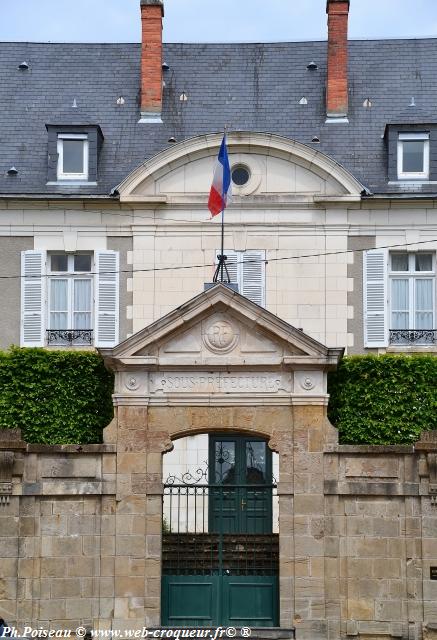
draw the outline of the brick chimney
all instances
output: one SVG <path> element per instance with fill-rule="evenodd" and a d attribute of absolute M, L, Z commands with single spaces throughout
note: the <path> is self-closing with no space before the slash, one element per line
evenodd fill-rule
<path fill-rule="evenodd" d="M 142 41 L 141 64 L 141 116 L 140 123 L 162 123 L 161 117 L 162 105 L 162 19 L 164 15 L 163 0 L 141 0 Z"/>
<path fill-rule="evenodd" d="M 326 100 L 327 110 L 327 122 L 347 122 L 348 106 L 348 32 L 349 0 L 327 0 L 328 28 L 328 47 Z"/>

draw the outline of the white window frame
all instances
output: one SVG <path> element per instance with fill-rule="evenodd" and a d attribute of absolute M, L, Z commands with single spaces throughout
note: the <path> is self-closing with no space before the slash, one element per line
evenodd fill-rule
<path fill-rule="evenodd" d="M 397 154 L 397 172 L 399 180 L 429 180 L 430 151 L 429 138 L 429 133 L 421 132 L 416 133 L 398 133 Z M 424 172 L 405 172 L 403 169 L 404 148 L 403 147 L 405 141 L 423 141 Z"/>
<path fill-rule="evenodd" d="M 53 251 L 48 254 L 48 266 L 47 270 L 48 290 L 46 309 L 46 325 L 48 330 L 56 330 L 51 327 L 51 306 L 50 308 L 52 282 L 55 280 L 68 280 L 67 291 L 68 308 L 67 311 L 68 317 L 67 330 L 74 329 L 74 293 L 73 280 L 89 280 L 91 284 L 90 291 L 90 320 L 88 330 L 94 330 L 95 297 L 94 290 L 94 256 L 92 252 L 83 252 L 91 256 L 91 266 L 90 271 L 74 271 L 74 259 L 76 255 L 80 255 L 79 253 L 71 254 L 67 254 L 67 271 L 53 271 L 51 267 L 51 260 L 53 255 L 62 255 L 62 252 Z"/>
<path fill-rule="evenodd" d="M 57 171 L 57 180 L 88 180 L 89 172 L 89 146 L 88 135 L 84 134 L 62 134 L 58 134 L 57 147 L 58 158 Z M 63 162 L 64 140 L 79 140 L 83 141 L 83 162 L 84 172 L 80 173 L 66 173 L 63 169 Z"/>
<path fill-rule="evenodd" d="M 392 329 L 392 318 L 393 306 L 392 283 L 395 280 L 408 280 L 409 294 L 409 306 L 408 310 L 409 318 L 409 326 L 404 330 L 416 330 L 416 307 L 415 284 L 417 280 L 433 280 L 432 295 L 432 309 L 433 319 L 431 329 L 435 329 L 436 316 L 435 301 L 436 275 L 435 262 L 435 253 L 430 251 L 425 251 L 422 253 L 431 254 L 432 258 L 432 271 L 415 271 L 415 258 L 422 252 L 408 252 L 408 271 L 396 271 L 392 270 L 392 258 L 397 252 L 390 252 L 389 257 L 389 268 L 388 272 L 389 280 L 389 328 Z"/>

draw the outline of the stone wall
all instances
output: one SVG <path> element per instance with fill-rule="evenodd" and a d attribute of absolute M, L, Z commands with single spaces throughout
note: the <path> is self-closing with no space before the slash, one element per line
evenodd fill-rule
<path fill-rule="evenodd" d="M 0 615 L 10 624 L 72 629 L 83 623 L 91 627 L 96 620 L 113 617 L 115 536 L 114 453 L 115 448 L 109 445 L 63 446 L 45 446 L 27 445 L 19 440 L 19 432 L 0 432 Z"/>
<path fill-rule="evenodd" d="M 80 624 L 92 628 L 140 628 L 144 625 L 159 625 L 161 553 L 162 455 L 172 447 L 171 439 L 192 433 L 233 430 L 264 435 L 280 457 L 279 500 L 281 627 L 294 627 L 297 639 L 382 638 L 426 639 L 437 637 L 437 582 L 430 579 L 431 567 L 437 567 L 436 447 L 432 432 L 415 446 L 369 447 L 337 446 L 335 430 L 327 423 L 324 406 L 285 407 L 118 407 L 118 417 L 106 431 L 106 444 L 81 446 L 35 446 L 21 442 L 19 432 L 1 432 L 0 446 L 0 616 L 13 624 L 73 629 Z"/>

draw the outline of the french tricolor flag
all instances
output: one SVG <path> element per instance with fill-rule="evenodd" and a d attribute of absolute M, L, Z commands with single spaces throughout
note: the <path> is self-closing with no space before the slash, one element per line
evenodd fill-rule
<path fill-rule="evenodd" d="M 213 217 L 223 211 L 226 207 L 231 198 L 231 173 L 228 154 L 226 144 L 226 136 L 224 136 L 219 152 L 215 168 L 214 175 L 209 197 L 208 206 L 212 217 Z"/>

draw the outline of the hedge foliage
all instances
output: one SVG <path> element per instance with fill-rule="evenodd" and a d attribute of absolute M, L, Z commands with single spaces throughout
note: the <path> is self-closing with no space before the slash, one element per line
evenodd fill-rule
<path fill-rule="evenodd" d="M 331 395 L 328 413 L 331 422 L 338 428 L 340 442 L 344 444 L 403 444 L 415 442 L 423 430 L 437 429 L 437 357 L 430 355 L 391 355 L 373 356 L 351 356 L 343 358 L 336 372 L 330 373 L 328 379 L 328 391 Z"/>
<path fill-rule="evenodd" d="M 111 395 L 113 390 L 113 374 L 104 368 L 102 357 L 92 352 L 58 351 L 13 348 L 6 352 L 0 352 L 0 428 L 21 428 L 23 439 L 30 443 L 61 444 L 84 444 L 102 442 L 102 429 L 112 420 L 113 412 Z M 343 358 L 337 370 L 328 375 L 328 390 L 331 396 L 328 412 L 330 420 L 339 430 L 340 443 L 349 444 L 404 444 L 416 441 L 423 430 L 437 429 L 437 357 L 430 355 L 385 355 L 381 356 L 350 356 Z"/>
<path fill-rule="evenodd" d="M 111 396 L 113 388 L 113 375 L 104 366 L 102 358 L 97 353 L 82 351 L 47 351 L 43 349 L 14 348 L 9 351 L 0 353 L 0 428 L 21 428 L 23 439 L 30 443 L 59 444 L 79 444 L 98 443 L 102 441 L 102 429 L 112 420 L 113 412 Z"/>

